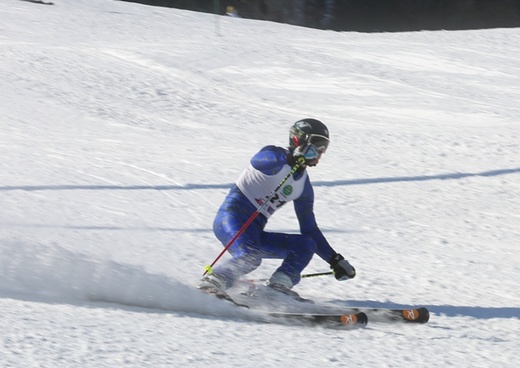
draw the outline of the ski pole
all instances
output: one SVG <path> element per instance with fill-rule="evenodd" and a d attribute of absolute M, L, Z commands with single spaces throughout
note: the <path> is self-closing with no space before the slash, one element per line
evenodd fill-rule
<path fill-rule="evenodd" d="M 329 271 L 325 272 L 321 272 L 317 273 L 305 274 L 300 275 L 301 278 L 305 278 L 316 277 L 320 276 L 333 275 L 333 273 L 332 271 Z M 250 283 L 259 282 L 264 282 L 270 280 L 267 278 L 263 278 L 259 279 L 251 279 L 245 280 Z"/>
<path fill-rule="evenodd" d="M 300 155 L 297 159 L 297 163 L 293 166 L 288 174 L 283 179 L 259 208 L 254 212 L 243 226 L 239 230 L 235 235 L 228 243 L 221 252 L 210 265 L 206 266 L 203 275 L 204 277 L 208 272 L 212 273 L 212 268 L 216 263 L 229 248 L 234 242 L 245 230 L 250 224 L 261 212 L 267 205 L 275 195 L 276 193 L 293 174 L 299 169 L 301 165 L 305 163 L 305 158 Z"/>
<path fill-rule="evenodd" d="M 333 275 L 333 273 L 332 271 L 329 271 L 325 272 L 316 273 L 308 274 L 303 274 L 302 273 L 301 278 L 305 278 L 321 276 L 329 275 Z"/>

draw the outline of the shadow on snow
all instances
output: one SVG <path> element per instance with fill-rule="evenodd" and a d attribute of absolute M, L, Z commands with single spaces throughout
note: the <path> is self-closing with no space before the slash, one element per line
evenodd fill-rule
<path fill-rule="evenodd" d="M 12 191 L 16 190 L 29 191 L 46 191 L 69 190 L 156 190 L 160 191 L 173 190 L 190 190 L 213 189 L 227 189 L 231 188 L 232 184 L 188 184 L 184 185 L 131 185 L 127 186 L 121 185 L 36 185 L 0 186 L 0 191 Z M 314 187 L 329 187 L 359 185 L 400 182 L 413 182 L 437 180 L 455 180 L 473 177 L 491 177 L 510 174 L 520 173 L 520 168 L 512 168 L 486 171 L 474 173 L 456 173 L 432 175 L 416 176 L 387 177 L 330 181 L 313 181 Z"/>

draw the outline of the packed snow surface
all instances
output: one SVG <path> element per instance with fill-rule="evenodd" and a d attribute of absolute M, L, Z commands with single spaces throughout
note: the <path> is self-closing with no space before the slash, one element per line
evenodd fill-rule
<path fill-rule="evenodd" d="M 108 0 L 54 0 L 53 6 L 14 0 L 2 0 L 0 12 L 0 367 L 518 367 L 520 332 L 520 29 L 368 34 L 326 31 Z M 303 296 L 339 308 L 351 306 L 391 307 L 426 306 L 433 312 L 427 325 L 373 322 L 364 329 L 324 328 L 262 320 L 256 311 L 241 310 L 196 291 L 194 285 L 222 248 L 212 233 L 212 220 L 223 198 L 252 155 L 266 144 L 287 145 L 289 125 L 305 116 L 320 119 L 330 127 L 331 145 L 317 167 L 308 169 L 316 192 L 315 213 L 327 240 L 357 268 L 357 278 L 342 283 L 329 276 L 304 279 L 294 288 Z M 289 204 L 270 220 L 268 231 L 298 232 L 297 220 Z M 248 278 L 265 279 L 280 263 L 268 259 Z M 305 272 L 329 271 L 327 263 L 315 256 Z"/>

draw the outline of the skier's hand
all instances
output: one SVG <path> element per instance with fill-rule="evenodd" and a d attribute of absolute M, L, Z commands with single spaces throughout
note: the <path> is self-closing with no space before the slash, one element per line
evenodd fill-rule
<path fill-rule="evenodd" d="M 346 260 L 345 261 L 344 257 L 339 253 L 332 257 L 329 263 L 333 271 L 334 276 L 337 280 L 342 281 L 350 279 L 356 277 L 356 271 L 354 267 Z"/>
<path fill-rule="evenodd" d="M 299 146 L 294 150 L 293 155 L 295 158 L 302 157 L 305 159 L 305 163 L 308 164 L 319 158 L 320 153 L 319 152 L 317 148 L 313 144 L 307 143 L 308 144 L 303 144 Z"/>

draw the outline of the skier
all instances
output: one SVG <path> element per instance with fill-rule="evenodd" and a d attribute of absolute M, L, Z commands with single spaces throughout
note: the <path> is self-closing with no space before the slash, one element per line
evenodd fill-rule
<path fill-rule="evenodd" d="M 263 258 L 282 259 L 281 265 L 272 275 L 266 285 L 271 288 L 299 299 L 299 295 L 290 289 L 299 282 L 301 273 L 308 264 L 315 253 L 329 264 L 337 280 L 346 280 L 354 277 L 356 272 L 353 266 L 330 246 L 317 224 L 313 210 L 314 193 L 306 168 L 316 166 L 329 145 L 329 133 L 327 127 L 317 119 L 304 119 L 297 121 L 290 129 L 288 149 L 271 145 L 264 147 L 251 158 L 250 163 L 237 180 L 218 211 L 213 224 L 214 233 L 223 245 L 227 245 L 256 211 L 261 210 L 256 217 L 231 245 L 228 250 L 232 257 L 216 267 L 200 280 L 197 288 L 210 293 L 224 293 L 241 276 L 249 273 L 259 267 Z M 300 234 L 290 234 L 264 231 L 267 221 L 276 210 L 289 201 L 294 201 L 294 207 L 300 226 Z M 304 162 L 280 188 L 267 205 L 262 206 L 282 180 L 288 175 L 297 162 Z"/>

